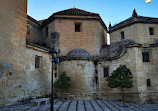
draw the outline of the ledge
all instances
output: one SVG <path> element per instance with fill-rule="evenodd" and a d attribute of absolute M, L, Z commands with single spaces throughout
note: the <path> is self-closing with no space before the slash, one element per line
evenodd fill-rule
<path fill-rule="evenodd" d="M 34 49 L 42 52 L 49 53 L 49 50 L 51 49 L 46 48 L 36 44 L 32 43 L 28 43 L 27 42 L 26 47 Z"/>

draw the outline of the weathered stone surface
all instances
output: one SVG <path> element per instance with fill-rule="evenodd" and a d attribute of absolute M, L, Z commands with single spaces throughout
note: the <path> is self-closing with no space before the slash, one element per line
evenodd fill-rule
<path fill-rule="evenodd" d="M 52 22 L 45 26 L 41 26 L 41 20 L 40 23 L 27 15 L 27 0 L 0 0 L 0 24 L 1 28 L 0 33 L 0 95 L 0 105 L 4 104 L 8 104 L 13 102 L 27 100 L 27 98 L 34 98 L 50 94 L 51 78 L 51 63 L 50 56 L 48 53 L 50 47 L 51 47 L 58 51 L 63 59 L 60 64 L 54 66 L 54 73 L 59 74 L 65 70 L 71 78 L 72 86 L 66 90 L 64 92 L 65 97 L 73 99 L 92 99 L 96 98 L 105 99 L 115 99 L 120 100 L 120 90 L 108 88 L 104 75 L 103 68 L 108 67 L 110 75 L 119 65 L 126 64 L 130 68 L 133 74 L 134 88 L 128 89 L 125 90 L 126 97 L 126 101 L 153 102 L 158 102 L 158 85 L 157 78 L 158 70 L 157 66 L 158 62 L 157 33 L 152 36 L 149 35 L 149 27 L 154 27 L 155 31 L 158 29 L 156 24 L 147 24 L 137 23 L 112 32 L 110 35 L 112 42 L 110 46 L 106 46 L 106 35 L 107 31 L 100 21 L 98 21 L 98 17 L 91 16 L 71 15 L 63 15 L 62 14 L 62 19 L 58 19 L 61 15 L 56 15 Z M 87 103 L 91 110 L 101 110 L 110 108 L 112 110 L 125 110 L 121 108 L 116 108 L 120 105 L 112 102 L 90 101 L 91 102 L 83 101 L 69 101 L 66 103 L 62 102 L 55 108 L 65 110 L 62 106 L 63 105 L 67 107 L 71 106 L 71 103 L 75 104 L 79 110 L 84 110 Z M 142 52 L 148 51 L 150 55 L 150 62 L 142 62 Z M 41 56 L 41 64 L 40 68 L 35 68 L 35 56 Z M 81 32 L 75 32 L 75 23 L 81 23 Z M 121 40 L 120 32 L 124 31 L 126 40 Z M 151 79 L 151 86 L 147 87 L 146 79 Z M 45 36 L 45 29 L 48 25 L 48 37 Z M 109 107 L 102 107 L 101 106 L 108 103 Z M 26 30 L 28 24 L 30 30 Z M 69 17 L 74 19 L 63 19 Z M 54 76 L 54 81 L 58 78 Z M 134 107 L 129 105 L 132 109 Z M 30 31 L 30 34 L 26 36 L 29 32 Z"/>
<path fill-rule="evenodd" d="M 60 34 L 60 40 L 59 38 L 60 47 L 59 45 L 60 54 L 65 56 L 67 53 L 74 49 L 78 48 L 82 48 L 86 50 L 91 54 L 98 54 L 102 45 L 102 44 L 106 44 L 106 33 L 107 33 L 105 29 L 100 23 L 99 21 L 93 20 L 84 20 L 73 19 L 69 20 L 65 19 L 55 19 L 55 20 L 51 22 L 48 26 L 49 30 L 48 31 L 48 37 L 45 37 L 45 41 L 48 46 L 50 46 L 51 37 L 51 33 L 54 32 L 59 32 Z M 81 28 L 81 32 L 75 32 L 75 23 L 82 23 Z M 83 18 L 87 18 L 87 16 L 74 16 L 72 17 Z M 71 17 L 71 15 L 62 15 L 66 17 Z M 46 26 L 41 30 L 44 32 L 47 26 Z"/>
<path fill-rule="evenodd" d="M 125 52 L 126 45 L 127 46 L 135 44 L 135 41 L 133 40 L 127 39 L 125 40 L 120 41 L 116 42 L 112 42 L 109 46 L 106 46 L 102 47 L 99 57 L 99 59 L 103 59 L 108 60 L 109 58 L 109 60 L 113 59 L 117 59 L 121 57 L 119 56 L 122 56 Z"/>
<path fill-rule="evenodd" d="M 49 57 L 48 51 L 33 47 L 26 47 L 26 39 L 27 17 L 27 0 L 1 0 L 0 3 L 0 19 L 1 17 L 0 24 L 1 28 L 0 33 L 0 40 L 1 38 L 0 45 L 0 96 L 0 105 L 13 103 L 17 101 L 21 101 L 29 96 L 29 97 L 33 98 L 42 96 L 50 94 L 50 89 L 51 67 L 51 61 Z M 42 63 L 40 69 L 35 69 L 35 55 L 43 57 L 42 58 L 41 63 Z"/>
<path fill-rule="evenodd" d="M 158 74 L 156 66 L 157 68 L 158 60 L 156 59 L 158 54 L 157 45 L 157 38 L 158 36 L 156 32 L 157 32 L 158 26 L 157 24 L 152 24 L 148 23 L 146 24 L 140 23 L 136 23 L 134 24 L 133 24 L 117 30 L 111 33 L 110 32 L 111 41 L 113 42 L 120 41 L 121 39 L 121 34 L 120 32 L 124 31 L 125 39 L 131 39 L 135 41 L 137 43 L 142 44 L 142 47 L 141 45 L 135 49 L 128 47 L 127 53 L 123 56 L 121 58 L 117 59 L 115 64 L 111 63 L 107 62 L 102 63 L 104 64 L 103 67 L 106 66 L 108 66 L 112 72 L 114 69 L 110 68 L 112 67 L 117 68 L 119 64 L 125 64 L 131 69 L 134 76 L 134 86 L 135 86 L 133 91 L 137 93 L 136 94 L 138 97 L 140 99 L 135 101 L 148 102 L 148 101 L 157 102 L 157 100 L 156 100 L 158 95 L 157 90 L 157 84 L 156 79 L 157 81 L 157 76 L 154 76 Z M 149 52 L 149 56 L 150 62 L 143 62 L 143 59 L 142 52 Z M 154 35 L 150 35 L 149 30 L 150 26 L 154 28 Z M 147 84 L 147 79 L 150 79 L 151 83 L 151 86 L 148 87 Z M 153 99 L 153 97 L 150 97 L 154 94 L 156 99 Z"/>
<path fill-rule="evenodd" d="M 95 66 L 94 67 L 93 61 L 87 61 L 74 60 L 70 61 L 64 61 L 59 64 L 59 75 L 60 73 L 65 71 L 71 79 L 71 87 L 66 90 L 65 93 L 66 97 L 68 98 L 77 99 L 75 98 L 82 99 L 88 99 L 93 98 L 93 94 L 95 93 L 94 76 L 94 70 L 93 70 Z"/>
<path fill-rule="evenodd" d="M 111 42 L 120 41 L 121 39 L 121 32 L 124 31 L 125 40 L 126 39 L 130 39 L 135 40 L 136 43 L 144 44 L 147 43 L 152 43 L 156 38 L 157 40 L 158 34 L 156 33 L 153 34 L 155 35 L 150 35 L 149 32 L 149 27 L 153 27 L 154 28 L 154 32 L 157 32 L 158 30 L 158 26 L 157 24 L 153 24 L 145 23 L 147 24 L 140 23 L 137 23 L 130 25 L 115 31 L 111 33 L 110 34 Z"/>
<path fill-rule="evenodd" d="M 70 51 L 67 55 L 69 57 L 79 58 L 83 58 L 90 57 L 90 55 L 85 49 L 77 48 L 78 49 L 74 49 Z"/>

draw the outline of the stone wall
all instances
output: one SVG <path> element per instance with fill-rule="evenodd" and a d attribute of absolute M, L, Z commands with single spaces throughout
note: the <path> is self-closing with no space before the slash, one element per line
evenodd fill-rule
<path fill-rule="evenodd" d="M 104 99 L 121 100 L 121 92 L 119 88 L 109 88 L 107 85 L 106 78 L 104 77 L 104 73 L 103 69 L 108 67 L 109 69 L 109 73 L 111 76 L 111 73 L 115 70 L 121 65 L 125 65 L 129 68 L 130 68 L 133 75 L 133 81 L 134 87 L 129 89 L 125 89 L 125 91 L 126 101 L 133 102 L 157 102 L 158 100 L 158 87 L 157 76 L 158 72 L 157 69 L 158 59 L 157 61 L 158 50 L 157 46 L 153 47 L 144 47 L 140 45 L 131 45 L 125 48 L 125 53 L 118 58 L 117 59 L 105 60 L 103 58 L 98 61 L 97 65 L 96 66 L 94 61 L 81 60 L 69 60 L 61 61 L 60 65 L 59 66 L 59 72 L 66 71 L 71 78 L 72 80 L 72 86 L 65 91 L 66 93 L 65 97 L 69 98 L 78 99 Z M 144 52 L 145 51 L 149 51 L 150 55 L 150 62 L 143 62 L 142 52 Z M 151 86 L 147 86 L 147 79 L 151 79 Z M 96 77 L 98 74 L 98 82 L 94 82 L 96 81 Z M 84 81 L 88 81 L 89 86 L 88 84 Z M 84 89 L 87 88 L 86 90 Z"/>
<path fill-rule="evenodd" d="M 126 89 L 125 91 L 126 97 L 126 101 L 141 102 L 157 102 L 158 98 L 158 93 L 157 84 L 158 84 L 157 80 L 157 76 L 156 76 L 158 73 L 156 69 L 157 65 L 157 61 L 156 58 L 158 54 L 157 49 L 158 48 L 154 48 L 150 47 L 148 48 L 138 47 L 130 47 L 126 49 L 127 53 L 125 54 L 120 58 L 116 60 L 106 61 L 99 61 L 98 66 L 98 75 L 99 81 L 98 88 L 98 92 L 97 94 L 98 98 L 105 99 L 115 99 L 120 100 L 121 98 L 120 90 L 116 88 L 112 89 L 107 86 L 106 78 L 104 78 L 103 68 L 106 67 L 110 68 L 109 69 L 109 74 L 111 74 L 115 69 L 119 67 L 119 65 L 127 65 L 128 68 L 130 68 L 133 75 L 133 79 L 134 87 L 130 89 Z M 150 62 L 143 62 L 142 59 L 142 53 L 145 49 L 146 50 L 150 51 Z M 151 79 L 151 86 L 149 87 L 147 87 L 147 79 Z M 154 94 L 154 98 L 153 96 Z"/>
<path fill-rule="evenodd" d="M 101 25 L 99 21 L 93 20 L 75 20 L 69 19 L 71 20 L 61 19 L 55 19 L 53 22 L 48 25 L 49 30 L 49 36 L 47 37 L 45 37 L 47 44 L 51 45 L 50 44 L 51 33 L 55 31 L 60 33 L 60 40 L 59 38 L 60 45 L 60 49 L 61 55 L 65 55 L 70 51 L 73 49 L 79 48 L 83 48 L 87 50 L 90 54 L 98 54 L 102 45 L 105 44 L 106 44 L 106 32 L 102 25 Z M 75 32 L 75 23 L 77 22 L 82 23 L 81 28 L 81 32 Z M 43 28 L 43 32 L 44 30 L 46 28 Z"/>
<path fill-rule="evenodd" d="M 121 32 L 124 31 L 125 39 L 130 39 L 135 40 L 136 43 L 144 44 L 153 42 L 155 40 L 153 39 L 158 39 L 158 25 L 156 24 L 146 24 L 140 23 L 136 23 L 132 25 L 118 30 L 111 33 L 110 34 L 111 43 L 112 42 L 120 41 L 121 39 Z M 154 35 L 150 35 L 149 32 L 149 27 L 155 28 L 154 29 Z"/>
<path fill-rule="evenodd" d="M 44 43 L 44 39 L 40 26 L 32 21 L 28 19 L 27 20 L 27 42 L 29 42 L 36 43 L 36 44 L 45 46 Z"/>
<path fill-rule="evenodd" d="M 95 67 L 93 61 L 79 60 L 73 60 L 69 61 L 62 61 L 59 65 L 59 73 L 61 73 L 65 71 L 67 74 L 71 79 L 71 87 L 64 91 L 66 92 L 64 93 L 66 98 L 75 99 L 92 99 L 94 98 L 95 90 L 94 81 Z"/>
<path fill-rule="evenodd" d="M 45 43 L 47 47 L 51 47 L 51 39 L 52 41 L 51 37 L 52 39 L 51 33 L 55 32 L 55 22 L 53 21 L 52 23 L 46 26 L 42 29 L 42 32 L 44 36 L 44 43 Z M 45 30 L 47 26 L 48 28 L 48 37 L 45 36 Z"/>
<path fill-rule="evenodd" d="M 125 40 L 126 39 L 130 39 L 135 40 L 136 43 L 142 44 L 142 47 L 137 48 L 134 50 L 133 51 L 130 47 L 128 50 L 128 52 L 126 55 L 130 56 L 129 57 L 124 59 L 121 58 L 115 61 L 118 61 L 114 64 L 113 63 L 114 61 L 110 61 L 110 67 L 117 67 L 114 65 L 122 64 L 127 64 L 128 67 L 133 69 L 131 65 L 135 66 L 135 70 L 133 71 L 132 71 L 135 75 L 135 82 L 136 84 L 135 89 L 137 86 L 137 96 L 139 96 L 139 101 L 144 102 L 150 101 L 151 102 L 157 102 L 158 100 L 158 91 L 157 86 L 158 82 L 156 82 L 157 80 L 157 76 L 158 72 L 156 66 L 157 68 L 158 62 L 157 57 L 158 53 L 157 46 L 155 47 L 151 47 L 150 44 L 155 44 L 158 42 L 154 42 L 158 39 L 158 26 L 157 24 L 143 23 L 136 23 L 129 26 L 127 26 L 123 28 L 110 33 L 111 42 L 121 41 L 121 32 L 124 31 Z M 143 62 L 142 56 L 142 52 L 146 51 L 149 52 L 150 60 L 150 62 Z M 153 28 L 154 30 L 154 35 L 150 35 L 149 30 L 149 28 Z M 151 83 L 151 85 L 149 88 L 147 85 L 147 79 L 150 79 Z M 131 59 L 134 57 L 136 59 Z M 127 59 L 132 58 L 129 60 Z M 103 64 L 106 65 L 108 64 Z"/>
<path fill-rule="evenodd" d="M 28 45 L 26 49 L 26 39 L 27 17 L 27 0 L 1 0 L 0 3 L 0 28 L 1 26 L 0 35 L 0 40 L 1 38 L 0 45 L 0 105 L 15 103 L 16 101 L 20 101 L 25 100 L 29 98 L 34 98 L 50 94 L 50 89 L 51 67 L 51 62 L 49 56 L 48 51 L 47 51 L 37 48 L 29 46 Z M 41 69 L 35 69 L 35 56 L 41 56 L 42 61 L 41 59 L 42 64 L 40 68 Z"/>
<path fill-rule="evenodd" d="M 137 87 L 137 83 L 136 66 L 136 62 L 135 64 L 136 56 L 135 57 L 137 48 L 132 48 L 128 50 L 126 54 L 119 59 L 108 61 L 99 61 L 98 66 L 98 78 L 99 82 L 98 87 L 98 94 L 99 98 L 106 99 L 104 98 L 109 99 L 119 99 L 117 100 L 121 99 L 121 97 L 120 90 L 118 89 L 112 89 L 107 86 L 107 84 L 106 79 L 108 78 L 104 78 L 104 75 L 103 68 L 109 68 L 109 73 L 111 76 L 111 73 L 115 70 L 121 65 L 127 65 L 131 70 L 133 74 L 134 78 L 133 77 L 134 82 L 134 86 L 136 86 L 125 93 L 137 93 L 138 91 Z M 133 99 L 132 97 L 131 99 Z"/>
<path fill-rule="evenodd" d="M 11 66 L 12 65 L 13 70 L 8 71 L 4 72 L 3 75 L 0 80 L 0 84 L 1 88 L 0 87 L 1 95 L 1 99 L 0 104 L 6 104 L 13 103 L 17 101 L 22 101 L 26 99 L 39 97 L 43 96 L 48 95 L 50 94 L 51 84 L 51 63 L 49 57 L 49 55 L 45 52 L 43 52 L 29 48 L 25 49 L 25 56 L 21 59 L 14 58 L 14 62 L 10 62 Z M 35 56 L 40 56 L 42 60 L 41 63 L 42 63 L 40 68 L 38 69 L 35 68 Z"/>

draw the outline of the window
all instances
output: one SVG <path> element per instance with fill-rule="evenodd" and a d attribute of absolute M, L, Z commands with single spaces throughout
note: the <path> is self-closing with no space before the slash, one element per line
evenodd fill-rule
<path fill-rule="evenodd" d="M 121 40 L 125 39 L 124 34 L 124 32 L 121 32 Z"/>
<path fill-rule="evenodd" d="M 81 32 L 81 23 L 75 23 L 75 32 Z"/>
<path fill-rule="evenodd" d="M 109 68 L 104 68 L 104 78 L 107 77 L 109 77 Z"/>
<path fill-rule="evenodd" d="M 57 73 L 55 73 L 55 78 L 57 78 Z"/>
<path fill-rule="evenodd" d="M 150 79 L 147 79 L 147 86 L 150 87 L 151 85 Z"/>
<path fill-rule="evenodd" d="M 40 56 L 36 56 L 35 59 L 35 68 L 40 68 L 41 62 L 41 57 Z"/>
<path fill-rule="evenodd" d="M 149 31 L 150 35 L 154 35 L 154 29 L 153 28 L 149 28 Z"/>
<path fill-rule="evenodd" d="M 45 37 L 48 37 L 48 25 L 45 29 Z"/>
<path fill-rule="evenodd" d="M 149 52 L 142 52 L 143 62 L 150 62 L 149 56 Z"/>

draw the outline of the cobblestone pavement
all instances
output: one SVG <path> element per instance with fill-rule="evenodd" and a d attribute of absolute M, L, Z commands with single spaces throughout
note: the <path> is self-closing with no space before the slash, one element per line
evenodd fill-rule
<path fill-rule="evenodd" d="M 126 106 L 128 107 L 124 108 L 122 107 L 122 103 L 117 101 L 101 100 L 67 100 L 63 101 L 55 100 L 54 109 L 54 111 L 158 111 L 158 104 L 151 104 L 133 103 L 126 103 Z M 6 106 L 4 106 L 0 107 L 0 111 L 50 111 L 50 104 L 41 104 L 38 108 L 37 104 L 34 104 L 30 102 L 29 103 Z"/>

